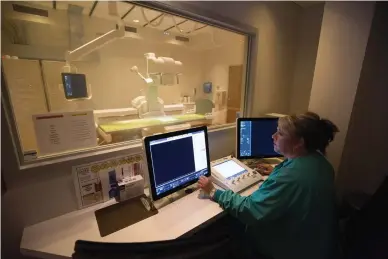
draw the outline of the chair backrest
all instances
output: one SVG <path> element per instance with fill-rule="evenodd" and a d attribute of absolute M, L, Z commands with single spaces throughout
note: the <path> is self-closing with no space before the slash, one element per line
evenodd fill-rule
<path fill-rule="evenodd" d="M 352 214 L 346 223 L 345 230 L 345 248 L 346 258 L 352 259 L 365 258 L 373 259 L 382 258 L 388 258 L 388 232 L 388 178 L 387 176 L 373 196 L 369 199 L 361 209 Z"/>
<path fill-rule="evenodd" d="M 77 259 L 125 259 L 123 258 L 130 259 L 168 259 L 183 258 L 187 259 L 226 258 L 237 258 L 232 256 L 233 253 L 231 243 L 231 237 L 223 235 L 225 236 L 217 236 L 200 240 L 189 238 L 182 238 L 173 240 L 139 243 L 108 243 L 94 242 L 78 240 L 75 244 L 75 251 L 72 258 Z"/>

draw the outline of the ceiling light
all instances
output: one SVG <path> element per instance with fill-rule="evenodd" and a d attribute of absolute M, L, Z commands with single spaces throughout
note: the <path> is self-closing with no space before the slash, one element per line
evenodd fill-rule
<path fill-rule="evenodd" d="M 135 23 L 139 23 L 140 21 L 136 19 L 132 21 Z"/>
<path fill-rule="evenodd" d="M 166 31 L 165 30 L 164 35 L 169 35 L 170 33 Z"/>

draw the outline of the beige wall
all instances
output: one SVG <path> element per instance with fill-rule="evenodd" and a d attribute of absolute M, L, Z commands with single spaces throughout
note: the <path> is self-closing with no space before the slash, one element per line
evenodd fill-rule
<path fill-rule="evenodd" d="M 295 63 L 293 82 L 290 93 L 290 103 L 289 112 L 297 114 L 307 111 L 309 103 L 314 73 L 321 27 L 324 7 L 324 4 L 315 4 L 303 9 L 301 17 L 299 21 L 298 44 Z"/>
<path fill-rule="evenodd" d="M 342 192 L 361 191 L 371 194 L 376 190 L 383 180 L 384 176 L 388 176 L 388 170 L 385 162 L 388 151 L 388 84 L 388 75 L 387 71 L 388 63 L 388 10 L 387 5 L 376 3 L 376 13 L 374 17 L 360 77 L 357 92 L 345 142 L 341 163 L 339 170 L 339 186 Z"/>
<path fill-rule="evenodd" d="M 258 30 L 258 52 L 255 75 L 255 81 L 253 109 L 253 116 L 269 112 L 288 113 L 289 109 L 289 100 L 290 90 L 293 83 L 293 79 L 297 41 L 298 26 L 302 8 L 292 2 L 244 2 L 240 1 L 228 2 L 212 2 L 204 1 L 202 2 L 190 2 L 196 6 L 211 11 L 228 18 L 256 27 Z M 172 2 L 169 4 L 173 5 L 176 3 Z"/>
<path fill-rule="evenodd" d="M 373 15 L 374 6 L 374 2 L 327 2 L 325 5 L 322 24 L 315 70 L 309 105 L 309 110 L 316 112 L 322 116 L 330 119 L 339 127 L 340 132 L 336 137 L 335 141 L 329 146 L 327 154 L 328 158 L 332 163 L 335 169 L 339 167 L 349 122 L 353 107 L 366 47 L 368 39 L 370 27 Z"/>

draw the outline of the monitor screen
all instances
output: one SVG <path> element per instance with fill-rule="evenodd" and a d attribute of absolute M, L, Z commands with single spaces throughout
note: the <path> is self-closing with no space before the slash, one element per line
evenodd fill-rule
<path fill-rule="evenodd" d="M 246 172 L 247 172 L 247 170 L 232 160 L 229 160 L 213 166 L 214 169 L 222 176 L 226 179 L 230 179 L 235 177 Z"/>
<path fill-rule="evenodd" d="M 88 97 L 86 81 L 86 78 L 84 74 L 63 73 L 62 74 L 62 78 L 64 89 L 66 99 L 81 99 L 86 98 Z"/>
<path fill-rule="evenodd" d="M 277 157 L 281 157 L 281 155 L 274 151 L 273 141 L 272 136 L 277 130 L 278 118 L 239 118 L 237 122 L 237 150 L 238 158 L 254 158 Z"/>
<path fill-rule="evenodd" d="M 147 137 L 144 140 L 144 146 L 146 151 L 149 174 L 152 196 L 153 200 L 157 200 L 196 182 L 201 175 L 210 176 L 210 164 L 208 148 L 207 132 L 206 127 L 196 128 L 163 134 Z"/>

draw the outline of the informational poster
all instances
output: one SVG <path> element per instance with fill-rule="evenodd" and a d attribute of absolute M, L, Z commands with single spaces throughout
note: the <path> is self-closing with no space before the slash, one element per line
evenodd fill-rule
<path fill-rule="evenodd" d="M 118 182 L 120 182 L 123 178 L 140 175 L 144 178 L 143 159 L 141 154 L 134 154 L 134 155 L 119 157 L 92 163 L 75 166 L 72 169 L 73 176 L 79 209 L 94 205 L 108 200 L 114 198 L 114 189 Z"/>
<path fill-rule="evenodd" d="M 50 113 L 45 114 L 33 115 L 34 128 L 38 146 L 38 155 L 45 155 L 80 149 L 97 146 L 97 138 L 93 113 L 93 111 L 80 111 L 78 112 Z"/>

